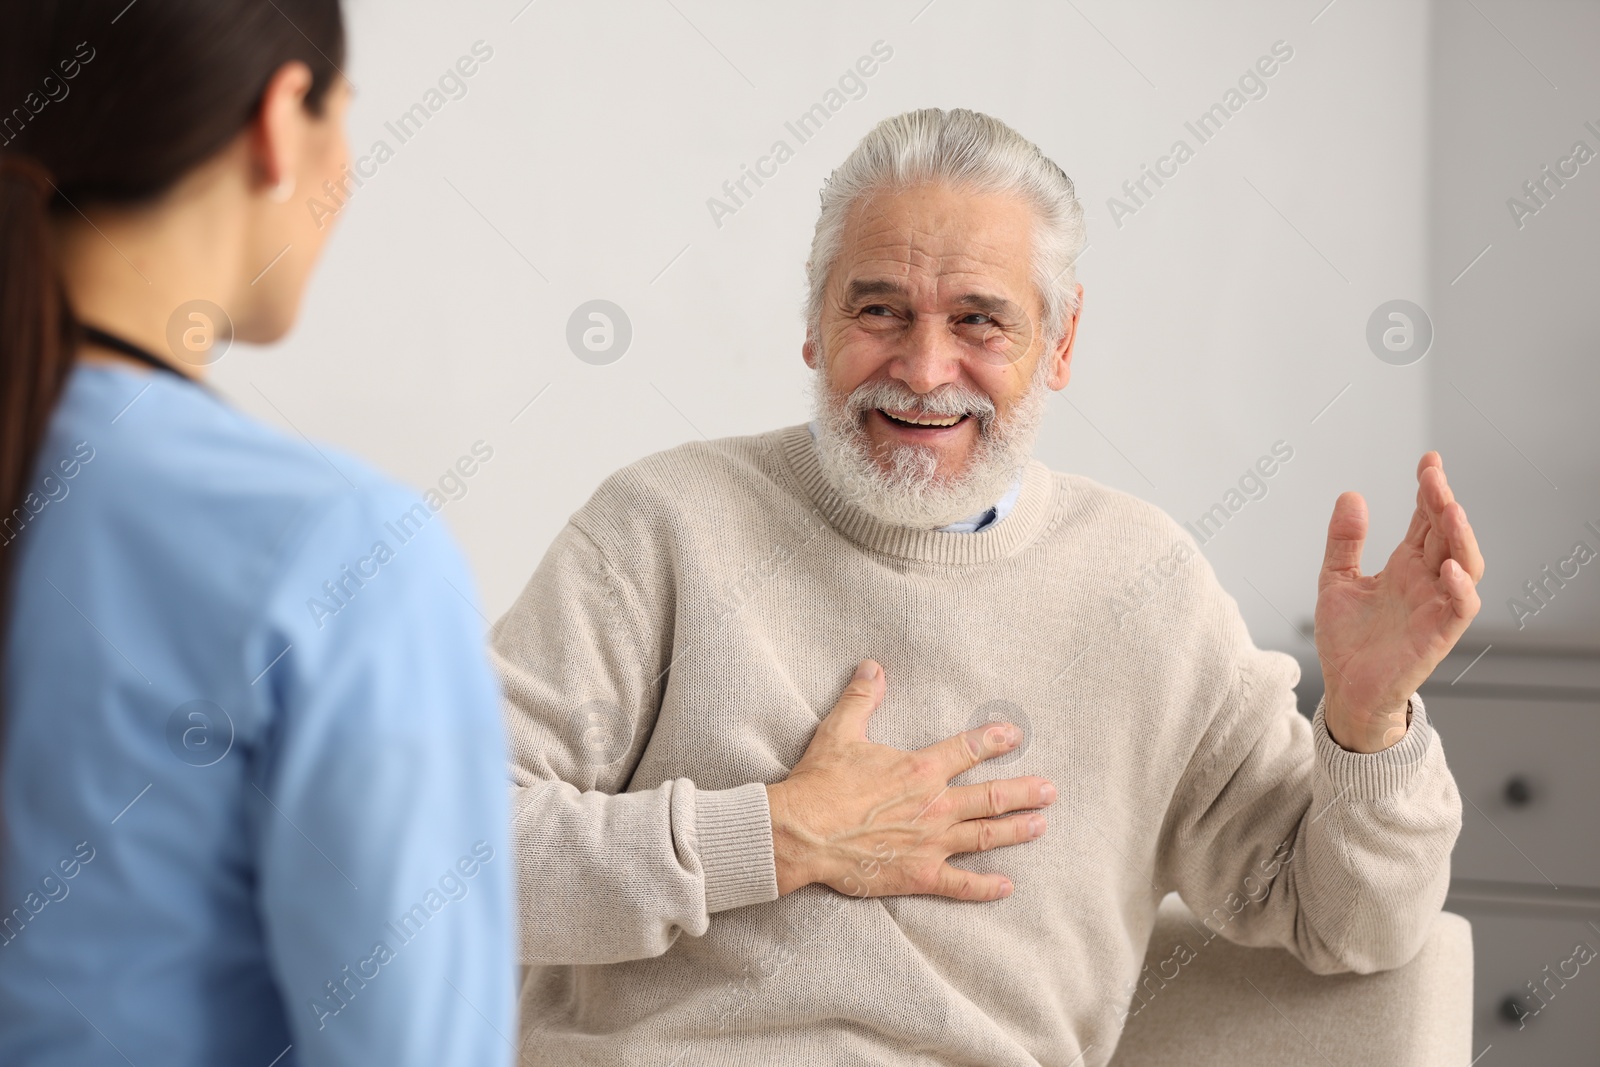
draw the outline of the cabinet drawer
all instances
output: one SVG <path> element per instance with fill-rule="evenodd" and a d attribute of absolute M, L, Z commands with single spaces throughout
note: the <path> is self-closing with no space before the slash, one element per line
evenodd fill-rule
<path fill-rule="evenodd" d="M 1463 828 L 1452 858 L 1452 875 L 1457 878 L 1600 887 L 1600 705 L 1589 703 L 1447 695 L 1434 692 L 1423 694 L 1429 716 L 1437 727 L 1446 758 L 1462 796 Z"/>
<path fill-rule="evenodd" d="M 1452 652 L 1436 669 L 1429 684 L 1437 686 L 1454 686 L 1458 691 L 1465 687 L 1489 687 L 1503 689 L 1509 687 L 1600 691 L 1600 655 L 1559 654 L 1555 653 L 1535 654 L 1508 649 L 1504 639 L 1496 639 L 1486 652 L 1484 644 L 1470 644 L 1467 648 Z"/>
<path fill-rule="evenodd" d="M 1474 1056 L 1491 1046 L 1480 1067 L 1591 1067 L 1600 1061 L 1600 933 L 1583 918 L 1550 918 L 1479 912 L 1454 905 L 1450 907 L 1472 922 L 1474 949 Z M 1575 951 L 1581 945 L 1594 956 L 1583 963 L 1584 955 Z M 1529 1013 L 1518 1021 L 1512 1020 L 1512 1003 L 1516 1011 Z M 1538 999 L 1529 988 L 1530 981 L 1538 992 Z"/>

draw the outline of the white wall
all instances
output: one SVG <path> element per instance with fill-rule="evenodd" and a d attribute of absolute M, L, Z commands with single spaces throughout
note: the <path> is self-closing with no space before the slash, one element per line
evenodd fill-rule
<path fill-rule="evenodd" d="M 1451 2 L 1437 2 L 1432 256 L 1439 349 L 1433 368 L 1436 439 L 1449 456 L 1459 457 L 1460 485 L 1489 564 L 1480 592 L 1485 606 L 1472 636 L 1480 647 L 1492 640 L 1600 645 L 1600 560 L 1566 567 L 1578 574 L 1564 587 L 1548 585 L 1547 606 L 1527 596 L 1522 586 L 1572 556 L 1576 541 L 1600 550 L 1600 537 L 1584 525 L 1600 526 L 1600 422 L 1593 411 L 1600 392 L 1600 331 L 1594 311 L 1600 278 L 1600 96 L 1600 5 L 1574 0 L 1478 0 L 1481 11 Z M 1570 156 L 1580 140 L 1597 156 L 1558 186 L 1550 180 L 1536 202 L 1521 187 Z M 1537 614 L 1513 613 L 1507 602 L 1515 596 Z M 1514 198 L 1536 213 L 1529 215 L 1508 205 Z"/>
<path fill-rule="evenodd" d="M 351 10 L 352 146 L 362 155 L 385 128 L 480 38 L 494 55 L 348 203 L 292 338 L 270 349 L 236 349 L 219 367 L 218 383 L 248 409 L 358 452 L 413 484 L 429 483 L 480 437 L 496 454 L 446 513 L 476 566 L 491 619 L 507 606 L 568 514 L 617 466 L 688 439 L 758 432 L 807 417 L 798 314 L 804 260 L 822 180 L 878 118 L 919 106 L 968 106 L 998 115 L 1035 140 L 1075 178 L 1088 212 L 1091 246 L 1080 266 L 1087 299 L 1072 383 L 1046 422 L 1040 458 L 1156 501 L 1181 520 L 1197 517 L 1281 438 L 1295 456 L 1205 549 L 1263 644 L 1308 653 L 1287 620 L 1309 621 L 1329 510 L 1342 489 L 1366 492 L 1375 522 L 1368 567 L 1378 569 L 1409 520 L 1415 462 L 1427 443 L 1428 359 L 1407 368 L 1379 363 L 1363 340 L 1368 313 L 1391 297 L 1427 301 L 1428 6 L 1421 0 L 1218 3 L 980 3 L 963 0 L 762 5 L 706 0 L 562 3 L 385 3 L 357 0 Z M 623 306 L 634 324 L 632 349 L 613 366 L 580 363 L 565 345 L 566 319 L 579 303 L 599 296 Z M 1212 141 L 1201 146 L 1185 128 L 1281 39 L 1294 53 Z M 880 39 L 894 54 L 806 145 L 784 129 Z M 798 150 L 720 229 L 705 202 L 781 136 Z M 1114 224 L 1107 199 L 1183 137 L 1197 153 L 1136 213 Z"/>

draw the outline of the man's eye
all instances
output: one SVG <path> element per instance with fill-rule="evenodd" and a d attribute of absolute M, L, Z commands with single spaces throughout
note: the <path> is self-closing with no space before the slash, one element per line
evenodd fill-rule
<path fill-rule="evenodd" d="M 972 325 L 991 324 L 995 321 L 989 316 L 982 313 L 973 313 L 964 317 L 961 321 L 964 324 Z"/>
<path fill-rule="evenodd" d="M 865 315 L 878 316 L 888 316 L 893 314 L 892 310 L 884 305 L 872 305 L 863 309 L 862 313 Z"/>

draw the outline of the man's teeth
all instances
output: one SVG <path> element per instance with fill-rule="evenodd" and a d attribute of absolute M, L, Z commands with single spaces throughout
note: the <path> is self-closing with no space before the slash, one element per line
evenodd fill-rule
<path fill-rule="evenodd" d="M 954 426 L 963 419 L 964 415 L 935 416 L 927 415 L 912 417 L 897 415 L 884 411 L 883 413 L 893 421 L 916 426 L 939 427 L 947 427 Z"/>

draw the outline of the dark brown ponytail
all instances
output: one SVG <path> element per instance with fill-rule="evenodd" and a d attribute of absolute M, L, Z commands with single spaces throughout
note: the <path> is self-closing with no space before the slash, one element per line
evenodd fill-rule
<path fill-rule="evenodd" d="M 55 258 L 52 215 L 90 210 L 98 204 L 134 204 L 155 197 L 228 144 L 253 117 L 271 76 L 287 61 L 304 61 L 314 76 L 305 106 L 318 114 L 344 56 L 344 31 L 337 0 L 28 0 L 6 6 L 0 40 L 0 437 L 0 655 L 10 620 L 18 541 L 28 534 L 24 499 L 30 490 L 39 449 L 78 348 L 78 331 Z"/>
<path fill-rule="evenodd" d="M 56 192 L 46 170 L 34 160 L 0 151 L 0 375 L 0 500 L 5 507 L 0 526 L 0 591 L 9 603 L 13 552 L 6 551 L 28 521 L 23 502 L 38 447 L 69 369 L 72 320 L 61 288 L 48 215 L 48 204 Z"/>

